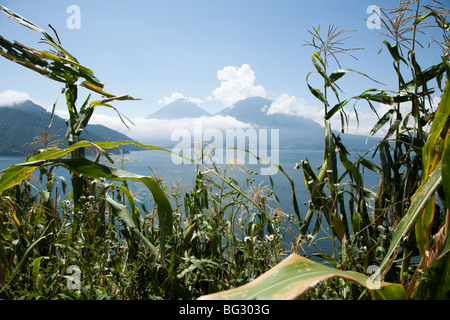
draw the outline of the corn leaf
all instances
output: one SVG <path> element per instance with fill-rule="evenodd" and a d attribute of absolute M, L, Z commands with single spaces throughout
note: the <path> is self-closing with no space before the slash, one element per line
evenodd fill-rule
<path fill-rule="evenodd" d="M 333 91 L 334 92 L 337 99 L 339 100 L 339 95 L 337 91 L 339 88 L 327 75 L 325 69 L 326 71 L 326 64 L 317 52 L 314 52 L 312 56 L 311 57 L 313 64 L 315 67 L 318 73 L 321 75 L 325 82 L 326 87 L 330 87 Z M 317 90 L 319 89 L 315 89 L 313 90 Z"/>
<path fill-rule="evenodd" d="M 375 300 L 407 300 L 406 294 L 404 289 L 402 285 L 398 284 L 388 286 L 381 288 L 377 290 L 373 290 L 371 291 L 372 299 Z"/>
<path fill-rule="evenodd" d="M 290 256 L 270 270 L 251 282 L 243 286 L 226 291 L 200 297 L 200 300 L 292 300 L 297 298 L 312 288 L 320 282 L 336 276 L 356 283 L 367 288 L 375 290 L 392 286 L 398 286 L 396 296 L 401 296 L 401 286 L 385 282 L 374 282 L 367 276 L 356 272 L 339 270 L 317 263 L 296 254 L 291 254 Z"/>
<path fill-rule="evenodd" d="M 308 79 L 311 74 L 310 72 L 307 76 L 306 81 L 307 79 L 307 85 L 311 93 L 318 99 L 326 106 L 330 105 L 328 103 L 328 102 L 325 97 L 321 90 L 317 88 L 313 88 L 313 87 L 309 85 L 308 80 Z"/>
<path fill-rule="evenodd" d="M 392 57 L 396 62 L 400 62 L 401 61 L 407 64 L 406 60 L 400 54 L 398 45 L 396 44 L 392 46 L 388 41 L 383 41 L 383 43 L 388 49 Z"/>
<path fill-rule="evenodd" d="M 435 213 L 435 196 L 433 195 L 430 199 L 428 203 L 425 208 L 419 216 L 415 225 L 415 232 L 417 244 L 419 251 L 420 255 L 425 259 L 425 265 L 427 260 L 427 256 L 425 253 L 429 248 L 431 244 L 432 237 L 431 228 Z"/>
<path fill-rule="evenodd" d="M 380 84 L 384 84 L 382 83 L 377 81 L 366 74 L 352 69 L 339 69 L 330 74 L 329 79 L 331 83 L 333 83 L 337 81 L 337 80 L 341 78 L 348 73 L 353 72 L 363 76 L 371 80 Z"/>
<path fill-rule="evenodd" d="M 332 118 L 334 114 L 343 108 L 349 101 L 348 99 L 343 101 L 342 101 L 337 104 L 331 109 L 329 110 L 325 116 L 325 120 L 328 120 Z"/>
<path fill-rule="evenodd" d="M 391 109 L 387 111 L 382 117 L 375 125 L 370 132 L 370 135 L 374 135 L 377 132 L 389 121 L 390 121 L 395 111 L 395 109 Z"/>
<path fill-rule="evenodd" d="M 108 196 L 106 200 L 111 208 L 114 215 L 118 216 L 130 229 L 134 233 L 138 236 L 151 251 L 152 253 L 152 263 L 155 259 L 159 254 L 157 248 L 141 233 L 138 227 L 135 223 L 131 214 L 127 207 L 117 202 Z"/>
<path fill-rule="evenodd" d="M 0 4 L 0 10 L 7 14 L 9 18 L 34 31 L 40 33 L 45 37 L 45 41 L 57 50 L 60 54 L 54 54 L 50 52 L 33 49 L 17 42 L 13 43 L 0 36 L 0 54 L 6 58 L 43 75 L 55 81 L 72 84 L 76 84 L 79 78 L 84 78 L 85 80 L 81 82 L 81 86 L 110 98 L 114 98 L 116 96 L 103 90 L 104 84 L 94 76 L 94 72 L 88 68 L 78 63 L 77 59 L 61 46 L 60 42 L 55 39 L 43 29 L 39 27 L 23 17 L 5 7 Z M 119 100 L 138 100 L 129 96 L 121 96 Z"/>
<path fill-rule="evenodd" d="M 434 171 L 430 174 L 425 183 L 421 185 L 413 197 L 410 207 L 399 223 L 392 238 L 390 245 L 385 257 L 380 266 L 380 271 L 382 275 L 385 272 L 389 266 L 390 262 L 394 258 L 396 250 L 402 240 L 407 236 L 414 226 L 417 220 L 427 205 L 429 201 L 433 198 L 435 193 L 442 183 L 441 166 L 441 162 L 439 162 Z"/>
<path fill-rule="evenodd" d="M 441 132 L 447 130 L 446 123 L 450 114 L 449 83 L 447 80 L 445 90 L 434 119 L 429 136 L 422 152 L 423 156 L 422 158 L 425 178 L 431 172 L 436 169 L 436 164 L 441 160 L 443 169 L 439 170 L 442 176 L 445 198 L 448 199 L 448 180 L 444 179 L 448 176 L 448 159 L 449 155 L 448 138 L 448 132 Z M 427 258 L 425 253 L 430 247 L 432 239 L 431 228 L 433 223 L 435 211 L 435 197 L 433 196 L 419 217 L 415 227 L 416 238 L 420 254 L 425 260 L 425 266 Z M 445 139 L 440 138 L 445 136 Z"/>
<path fill-rule="evenodd" d="M 1 5 L 0 6 L 0 11 L 3 11 L 6 15 L 7 13 L 8 17 L 26 27 L 34 31 L 42 34 L 50 44 L 63 53 L 74 62 L 78 61 L 60 45 L 59 41 L 58 41 L 49 35 L 46 31 L 34 24 L 30 21 L 9 9 Z"/>
<path fill-rule="evenodd" d="M 42 235 L 39 239 L 35 240 L 27 249 L 23 255 L 22 258 L 17 266 L 13 271 L 6 282 L 2 289 L 1 288 L 0 293 L 4 291 L 9 285 L 12 280 L 16 277 L 27 260 L 29 255 L 35 246 L 41 241 L 47 237 L 47 235 Z M 43 232 L 43 234 L 45 233 L 47 229 Z"/>
<path fill-rule="evenodd" d="M 444 143 L 444 151 L 442 157 L 442 167 L 443 187 L 447 204 L 447 206 L 450 206 L 450 130 L 448 131 L 447 132 L 446 137 Z"/>

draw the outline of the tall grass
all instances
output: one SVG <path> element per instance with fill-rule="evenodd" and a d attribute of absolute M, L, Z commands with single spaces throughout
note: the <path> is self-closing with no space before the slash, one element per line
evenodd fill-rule
<path fill-rule="evenodd" d="M 347 73 L 356 73 L 362 77 L 369 77 L 358 71 L 341 68 L 338 55 L 346 54 L 353 57 L 354 48 L 345 48 L 345 40 L 351 36 L 350 30 L 341 30 L 332 24 L 324 35 L 320 27 L 309 32 L 313 39 L 305 44 L 315 49 L 311 57 L 314 69 L 307 77 L 307 84 L 310 91 L 323 105 L 325 113 L 324 122 L 325 138 L 323 163 L 316 173 L 306 159 L 301 163 L 306 185 L 311 197 L 308 210 L 300 228 L 300 237 L 307 237 L 311 231 L 314 238 L 323 220 L 328 224 L 334 249 L 330 257 L 321 253 L 322 260 L 334 268 L 324 269 L 321 265 L 305 261 L 294 254 L 262 277 L 242 287 L 202 298 L 290 298 L 319 299 L 339 298 L 352 299 L 449 299 L 449 246 L 448 227 L 450 223 L 448 183 L 444 178 L 448 176 L 449 100 L 449 56 L 448 51 L 449 9 L 436 1 L 431 5 L 424 5 L 419 1 L 399 1 L 398 8 L 381 10 L 380 19 L 386 39 L 382 44 L 393 63 L 397 86 L 391 90 L 371 88 L 356 96 L 342 98 L 343 91 L 337 84 Z M 366 101 L 375 113 L 374 103 L 382 103 L 391 107 L 384 115 L 379 115 L 379 120 L 371 131 L 372 136 L 384 128 L 387 133 L 374 149 L 362 155 L 345 148 L 339 136 L 332 131 L 330 119 L 340 116 L 343 133 L 349 116 L 348 107 L 353 100 L 353 110 L 358 121 L 358 105 Z M 422 45 L 417 35 L 426 36 L 425 28 L 436 28 L 442 31 L 442 39 L 428 39 L 439 44 L 443 50 L 442 59 L 435 64 L 424 69 L 420 66 L 416 48 Z M 364 173 L 367 169 L 379 175 L 380 181 L 376 192 L 364 186 Z M 431 104 L 432 96 L 441 90 L 442 96 L 438 107 Z M 321 86 L 312 85 L 312 78 L 317 75 L 322 82 Z M 335 72 L 329 72 L 333 61 L 338 66 Z M 345 172 L 337 171 L 339 161 Z M 309 226 L 315 217 L 315 227 Z M 373 160 L 377 156 L 380 166 Z"/>
<path fill-rule="evenodd" d="M 312 60 L 314 71 L 307 76 L 307 88 L 324 106 L 324 153 L 322 166 L 315 171 L 305 158 L 300 166 L 310 198 L 307 213 L 300 212 L 295 196 L 296 177 L 285 175 L 292 188 L 293 214 L 282 212 L 270 187 L 257 184 L 253 172 L 234 166 L 205 166 L 202 162 L 195 163 L 195 177 L 191 188 L 182 192 L 154 175 L 144 176 L 125 171 L 125 158 L 114 161 L 108 151 L 128 144 L 152 150 L 161 148 L 128 141 L 114 142 L 88 142 L 79 138 L 97 107 L 113 108 L 127 126 L 133 124 L 111 104 L 133 97 L 107 93 L 92 71 L 78 62 L 53 36 L 24 18 L 2 6 L 0 10 L 21 24 L 43 35 L 50 51 L 37 50 L 0 37 L 0 55 L 61 83 L 69 113 L 66 136 L 68 147 L 62 150 L 48 143 L 44 149 L 37 150 L 25 161 L 2 171 L 0 182 L 0 299 L 195 299 L 199 298 L 270 299 L 370 299 L 441 299 L 449 296 L 449 179 L 449 102 L 448 10 L 439 6 L 423 6 L 419 1 L 400 1 L 397 9 L 382 9 L 380 19 L 387 32 L 381 54 L 390 54 L 399 86 L 390 90 L 371 88 L 356 96 L 344 98 L 338 81 L 349 73 L 371 79 L 365 73 L 340 67 L 339 54 L 355 54 L 343 45 L 351 32 L 330 26 L 324 36 L 320 27 L 311 31 Z M 375 148 L 362 155 L 347 149 L 332 129 L 331 118 L 340 116 L 343 133 L 349 116 L 348 107 L 357 112 L 361 103 L 367 103 L 375 111 L 374 103 L 384 103 L 391 107 L 372 129 L 371 135 L 386 127 L 388 133 Z M 444 49 L 441 61 L 422 70 L 415 48 L 420 45 L 416 34 L 424 32 L 423 26 L 441 28 L 443 39 L 431 39 Z M 319 229 L 329 227 L 333 250 L 330 255 L 316 254 L 313 261 L 297 255 L 304 244 L 320 246 Z M 364 173 L 368 169 L 381 177 L 376 192 L 364 186 Z M 91 94 L 78 106 L 79 85 L 103 97 L 91 102 Z M 142 183 L 149 197 L 143 200 L 129 187 L 132 182 Z M 70 183 L 54 174 L 58 166 L 70 171 Z M 438 107 L 430 105 L 431 97 L 439 90 L 443 93 Z M 39 174 L 39 185 L 35 185 L 30 178 L 33 172 Z M 67 182 L 71 186 L 69 197 L 63 197 Z M 88 157 L 86 150 L 94 151 L 94 157 Z M 237 179 L 235 169 L 241 170 Z"/>

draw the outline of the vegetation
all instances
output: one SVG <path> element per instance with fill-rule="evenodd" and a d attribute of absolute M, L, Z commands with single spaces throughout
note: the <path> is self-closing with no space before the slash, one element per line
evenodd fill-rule
<path fill-rule="evenodd" d="M 161 149 L 129 141 L 113 142 L 83 142 L 80 137 L 96 107 L 114 108 L 110 102 L 135 98 L 106 93 L 91 70 L 83 66 L 49 34 L 22 17 L 1 6 L 1 10 L 20 23 L 42 34 L 55 52 L 36 50 L 0 37 L 0 55 L 62 83 L 70 118 L 67 122 L 66 148 L 60 149 L 53 146 L 38 150 L 28 159 L 3 171 L 0 181 L 0 297 L 4 299 L 370 299 L 448 299 L 450 294 L 450 242 L 448 235 L 450 220 L 450 185 L 448 164 L 450 160 L 450 70 L 448 44 L 449 10 L 436 5 L 424 6 L 418 1 L 401 1 L 395 10 L 383 9 L 380 19 L 387 32 L 383 46 L 392 57 L 398 85 L 394 90 L 369 89 L 356 96 L 344 99 L 337 81 L 350 72 L 368 78 L 364 73 L 341 68 L 337 55 L 351 53 L 342 46 L 349 32 L 330 26 L 325 37 L 321 33 L 320 27 L 311 31 L 312 61 L 316 72 L 308 74 L 308 88 L 324 105 L 325 142 L 323 162 L 317 173 L 305 158 L 300 165 L 311 198 L 305 216 L 300 212 L 295 195 L 296 177 L 285 176 L 292 187 L 292 214 L 283 213 L 276 205 L 276 197 L 269 187 L 257 185 L 252 172 L 243 170 L 236 176 L 237 166 L 207 166 L 197 162 L 192 190 L 181 192 L 175 187 L 165 187 L 159 177 L 137 175 L 116 167 L 107 151 L 120 146 L 133 145 L 149 149 Z M 383 103 L 391 106 L 371 131 L 372 135 L 388 125 L 387 134 L 375 148 L 362 155 L 347 149 L 332 131 L 330 118 L 340 115 L 343 132 L 348 118 L 348 107 L 352 101 L 355 112 L 357 103 L 368 103 L 374 111 L 373 103 Z M 423 26 L 441 28 L 443 40 L 432 39 L 443 48 L 442 61 L 425 69 L 420 68 L 416 51 Z M 334 250 L 331 255 L 319 254 L 312 260 L 297 255 L 303 245 L 321 245 L 317 235 L 323 225 L 329 226 Z M 68 199 L 59 196 L 67 184 L 56 185 L 58 178 L 54 173 L 58 166 L 71 172 L 71 191 Z M 105 97 L 89 103 L 90 96 L 77 108 L 78 84 Z M 381 179 L 377 190 L 373 191 L 364 186 L 364 170 L 376 172 Z M 151 195 L 150 200 L 141 200 L 129 186 L 130 180 L 142 183 Z M 30 174 L 38 170 L 41 186 L 37 188 L 31 183 Z M 442 94 L 438 108 L 429 102 L 438 89 Z M 322 82 L 320 89 L 310 83 L 310 78 L 318 73 Z M 86 157 L 86 148 L 96 151 L 95 157 Z M 332 57 L 339 69 L 330 73 Z M 291 236 L 291 243 L 286 244 L 285 231 Z M 126 126 L 128 120 L 118 112 Z"/>

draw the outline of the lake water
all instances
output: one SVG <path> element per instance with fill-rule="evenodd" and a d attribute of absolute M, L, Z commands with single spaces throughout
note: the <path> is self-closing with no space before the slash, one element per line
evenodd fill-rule
<path fill-rule="evenodd" d="M 195 177 L 195 165 L 190 163 L 180 164 L 175 164 L 170 153 L 156 150 L 147 150 L 143 151 L 134 151 L 125 155 L 126 163 L 124 170 L 138 174 L 152 176 L 154 173 L 162 179 L 165 186 L 172 187 L 177 185 L 188 191 Z M 309 195 L 304 182 L 302 169 L 294 169 L 295 164 L 307 159 L 314 170 L 322 163 L 323 151 L 309 150 L 279 150 L 279 164 L 294 182 L 296 194 L 302 220 L 306 214 Z M 295 215 L 292 205 L 291 187 L 289 181 L 280 171 L 271 176 L 273 181 L 273 189 L 279 200 L 278 204 L 283 212 L 290 215 Z M 260 185 L 270 185 L 269 176 L 260 174 L 261 164 L 245 164 L 245 167 L 259 174 L 251 176 L 255 179 L 256 186 Z M 1 170 L 25 160 L 25 157 L 0 157 L 0 170 Z M 369 187 L 378 183 L 378 177 L 372 172 L 366 171 L 365 176 L 366 184 Z M 320 241 L 320 250 L 326 253 L 330 254 L 332 250 L 330 241 Z M 55 170 L 56 175 L 63 175 L 69 183 L 69 173 L 64 169 L 59 169 Z M 138 193 L 145 195 L 146 189 L 138 183 L 134 183 L 133 186 Z M 240 183 L 247 176 L 241 172 L 238 176 L 235 172 L 240 172 L 235 170 L 232 173 Z M 323 231 L 319 233 L 319 237 L 326 236 L 326 225 Z M 121 167 L 119 161 L 116 161 L 115 167 Z M 291 237 L 288 235 L 285 241 L 291 241 Z M 312 231 L 314 224 L 313 221 L 310 226 L 310 230 Z M 247 158 L 245 163 L 249 163 L 251 161 Z M 288 221 L 286 226 L 289 227 Z"/>
<path fill-rule="evenodd" d="M 162 179 L 165 186 L 183 185 L 187 188 L 192 185 L 195 175 L 195 165 L 191 163 L 175 164 L 173 159 L 170 153 L 164 151 L 154 150 L 145 150 L 143 151 L 133 151 L 125 155 L 126 165 L 125 163 L 124 170 L 134 173 L 144 175 L 153 175 L 154 173 Z M 295 183 L 296 194 L 299 205 L 309 200 L 308 193 L 303 180 L 303 174 L 301 170 L 294 169 L 294 165 L 307 158 L 313 168 L 317 168 L 321 164 L 323 156 L 323 152 L 314 150 L 279 150 L 279 164 Z M 280 204 L 286 213 L 294 213 L 290 208 L 292 204 L 291 197 L 291 187 L 286 177 L 279 170 L 276 174 L 271 176 L 273 180 L 274 190 L 280 201 Z M 268 165 L 254 164 L 249 164 L 248 155 L 243 165 L 238 167 L 254 171 L 257 175 L 252 175 L 257 185 L 270 185 L 269 175 L 260 175 L 260 168 Z M 0 171 L 25 160 L 24 157 L 0 156 Z M 69 182 L 69 175 L 67 171 L 59 168 L 55 173 L 65 177 Z M 235 168 L 233 171 L 230 167 L 229 172 L 239 172 L 238 176 L 244 177 L 247 176 Z M 115 161 L 115 167 L 121 167 L 120 161 Z"/>

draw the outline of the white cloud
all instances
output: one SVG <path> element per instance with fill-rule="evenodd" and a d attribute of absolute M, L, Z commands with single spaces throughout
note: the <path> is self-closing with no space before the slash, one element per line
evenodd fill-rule
<path fill-rule="evenodd" d="M 31 100 L 30 95 L 29 97 L 28 93 L 16 91 L 14 90 L 7 90 L 1 93 L 0 94 L 0 106 L 9 106 L 22 102 L 26 100 Z"/>
<path fill-rule="evenodd" d="M 217 72 L 217 77 L 221 82 L 219 87 L 212 91 L 213 96 L 209 99 L 215 98 L 214 99 L 220 100 L 227 106 L 231 106 L 238 101 L 250 97 L 260 96 L 261 97 L 265 97 L 267 93 L 265 89 L 260 85 L 255 85 L 255 77 L 254 72 L 248 64 L 243 64 L 240 68 L 233 66 L 228 66 Z"/>
<path fill-rule="evenodd" d="M 160 139 L 169 139 L 174 131 L 181 129 L 187 130 L 194 136 L 194 130 L 201 130 L 204 132 L 210 129 L 242 129 L 251 128 L 251 125 L 241 122 L 230 116 L 216 116 L 185 119 L 164 120 L 140 118 L 133 118 L 129 119 L 135 124 L 128 127 L 131 129 L 127 129 L 118 116 L 112 116 L 94 113 L 89 124 L 101 124 L 122 133 L 139 142 L 146 143 Z M 57 114 L 63 118 L 67 118 L 68 115 L 66 111 L 56 111 Z"/>
<path fill-rule="evenodd" d="M 268 110 L 267 109 L 267 114 L 275 114 L 279 113 L 283 114 L 299 116 L 312 119 L 320 124 L 323 124 L 324 110 L 316 106 L 311 106 L 307 105 L 305 101 L 301 100 L 294 96 L 291 96 L 287 94 L 281 94 L 272 104 Z"/>
<path fill-rule="evenodd" d="M 186 100 L 196 104 L 199 104 L 203 102 L 201 99 L 194 98 L 190 97 L 186 97 L 181 93 L 177 92 L 173 92 L 170 97 L 165 97 L 162 99 L 158 100 L 158 104 L 162 104 L 166 105 L 171 103 L 179 99 L 186 99 Z"/>

